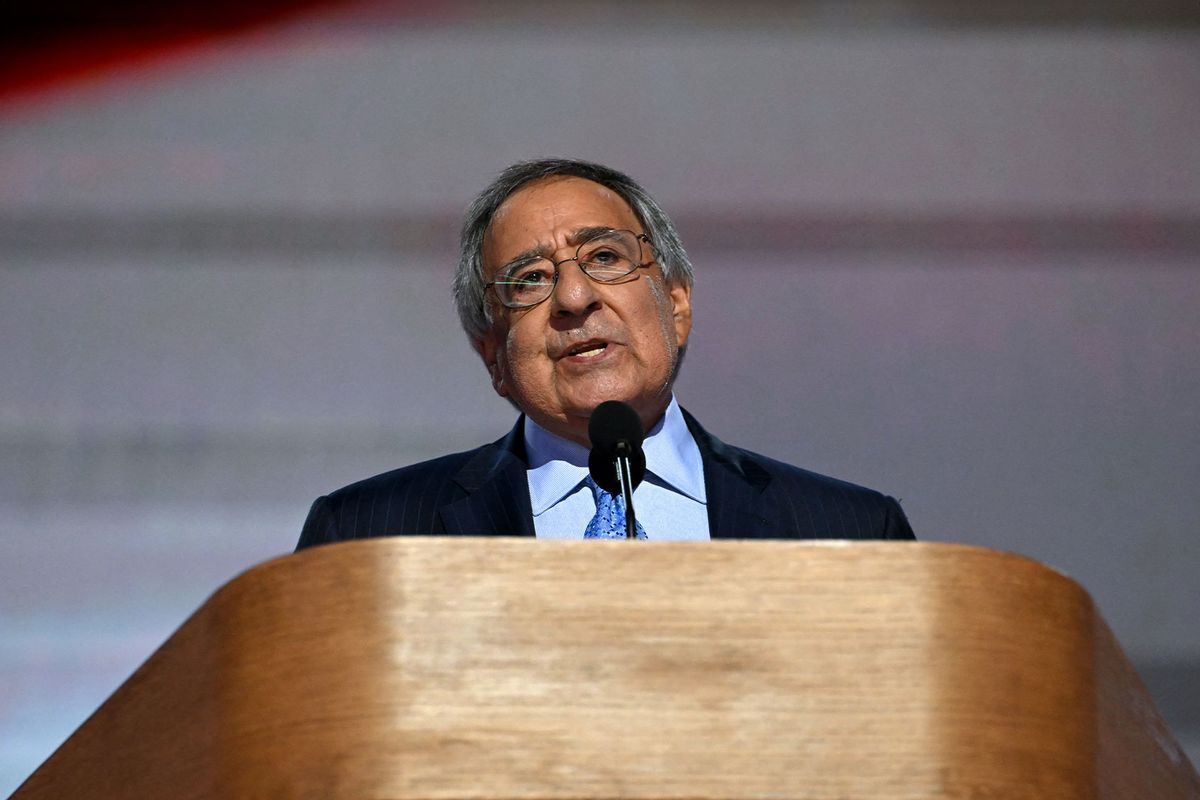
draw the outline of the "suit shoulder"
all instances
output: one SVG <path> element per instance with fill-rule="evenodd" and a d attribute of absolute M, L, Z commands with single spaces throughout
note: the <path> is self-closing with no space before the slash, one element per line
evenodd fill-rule
<path fill-rule="evenodd" d="M 318 498 L 311 507 L 296 549 L 350 539 L 397 535 L 436 535 L 444 532 L 438 509 L 465 496 L 466 491 L 456 480 L 472 463 L 487 458 L 499 449 L 495 443 L 471 450 L 447 455 L 389 471 L 349 484 Z"/>
<path fill-rule="evenodd" d="M 325 498 L 331 502 L 345 502 L 373 496 L 391 494 L 429 485 L 430 481 L 448 481 L 470 461 L 472 457 L 494 445 L 488 445 L 471 450 L 446 455 L 387 471 L 349 484 L 329 493 Z"/>
<path fill-rule="evenodd" d="M 915 539 L 913 531 L 898 501 L 894 498 L 871 488 L 802 468 L 738 447 L 725 445 L 727 451 L 739 465 L 748 479 L 761 486 L 782 518 L 791 520 L 791 530 L 805 531 L 808 538 L 867 539 Z"/>
<path fill-rule="evenodd" d="M 811 491 L 823 491 L 852 494 L 866 498 L 885 499 L 886 495 L 876 490 L 841 479 L 806 469 L 742 448 L 726 445 L 729 449 L 736 452 L 748 463 L 756 466 L 776 480 L 791 484 L 802 484 Z"/>

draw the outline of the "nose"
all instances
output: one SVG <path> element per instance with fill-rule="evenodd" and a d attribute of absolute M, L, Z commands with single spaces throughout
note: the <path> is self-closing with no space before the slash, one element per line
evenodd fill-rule
<path fill-rule="evenodd" d="M 596 283 L 587 277 L 573 257 L 557 263 L 558 277 L 550 298 L 552 315 L 556 317 L 580 316 L 599 307 L 600 301 Z"/>

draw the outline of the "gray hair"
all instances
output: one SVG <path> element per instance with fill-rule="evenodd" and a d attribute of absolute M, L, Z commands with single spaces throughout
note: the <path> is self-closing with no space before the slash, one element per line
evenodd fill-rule
<path fill-rule="evenodd" d="M 655 249 L 656 258 L 668 284 L 692 286 L 693 269 L 673 224 L 665 212 L 641 186 L 625 174 L 600 164 L 571 159 L 541 159 L 516 163 L 506 169 L 478 195 L 467 211 L 460 234 L 460 257 L 453 285 L 453 295 L 462 326 L 472 344 L 477 346 L 492 322 L 491 304 L 485 302 L 485 275 L 483 261 L 483 243 L 495 212 L 509 197 L 526 184 L 550 177 L 578 177 L 604 186 L 624 199 L 638 219 Z"/>

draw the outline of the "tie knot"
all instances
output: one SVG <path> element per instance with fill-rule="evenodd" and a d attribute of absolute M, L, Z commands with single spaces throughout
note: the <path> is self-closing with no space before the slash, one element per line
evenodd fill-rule
<path fill-rule="evenodd" d="M 599 500 L 601 494 L 609 494 L 598 485 L 590 473 L 589 473 L 585 479 L 584 483 L 591 490 L 594 499 Z"/>
<path fill-rule="evenodd" d="M 621 539 L 626 538 L 626 511 L 624 499 L 620 494 L 614 496 L 599 486 L 589 474 L 584 483 L 591 489 L 596 505 L 596 513 L 585 530 L 584 539 L 603 538 Z M 636 538 L 647 539 L 646 533 L 640 522 L 635 521 Z"/>

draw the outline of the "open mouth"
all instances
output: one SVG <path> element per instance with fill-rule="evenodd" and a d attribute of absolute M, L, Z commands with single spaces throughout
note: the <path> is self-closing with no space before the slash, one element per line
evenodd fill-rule
<path fill-rule="evenodd" d="M 582 358 L 584 359 L 595 358 L 603 354 L 608 347 L 608 343 L 601 341 L 591 341 L 575 345 L 567 350 L 565 354 L 567 357 Z"/>

